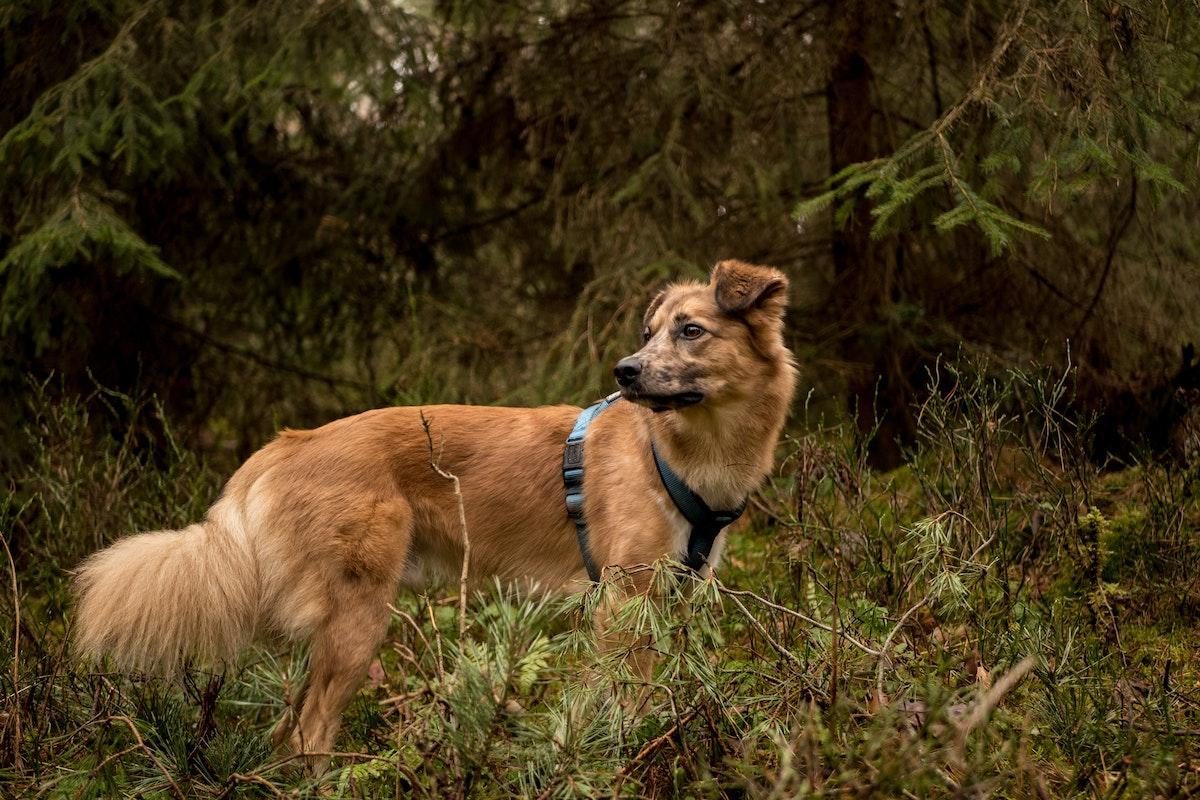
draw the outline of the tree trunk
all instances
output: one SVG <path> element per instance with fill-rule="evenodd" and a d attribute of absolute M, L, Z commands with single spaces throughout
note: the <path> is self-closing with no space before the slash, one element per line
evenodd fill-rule
<path fill-rule="evenodd" d="M 866 199 L 860 196 L 846 222 L 833 230 L 832 245 L 835 282 L 832 311 L 848 330 L 842 341 L 840 356 L 851 367 L 847 401 L 855 415 L 860 434 L 869 438 L 867 444 L 872 465 L 887 470 L 902 462 L 902 445 L 912 440 L 913 430 L 904 346 L 891 324 L 900 243 L 893 237 L 872 240 L 870 208 Z M 873 159 L 888 151 L 881 110 L 876 107 L 873 90 L 874 76 L 866 51 L 869 26 L 879 15 L 870 16 L 869 4 L 861 0 L 830 3 L 830 36 L 835 43 L 826 95 L 831 176 L 851 164 Z"/>

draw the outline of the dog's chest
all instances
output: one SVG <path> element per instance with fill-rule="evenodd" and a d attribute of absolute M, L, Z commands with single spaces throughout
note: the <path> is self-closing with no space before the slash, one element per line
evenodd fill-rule
<path fill-rule="evenodd" d="M 655 499 L 660 513 L 666 520 L 670 538 L 669 542 L 670 552 L 663 554 L 677 557 L 687 552 L 691 531 L 691 526 L 669 497 L 655 497 Z"/>
<path fill-rule="evenodd" d="M 668 497 L 660 497 L 655 499 L 660 512 L 666 520 L 670 536 L 669 550 L 663 555 L 680 560 L 684 559 L 689 551 L 689 546 L 692 533 L 692 526 Z M 719 562 L 725 546 L 726 538 L 725 531 L 721 531 L 713 542 L 707 561 L 711 568 L 716 568 Z"/>

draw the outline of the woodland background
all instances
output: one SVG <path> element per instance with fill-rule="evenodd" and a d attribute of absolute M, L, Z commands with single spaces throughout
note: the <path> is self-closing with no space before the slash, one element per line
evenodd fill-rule
<path fill-rule="evenodd" d="M 12 553 L 11 656 L 0 739 L 8 784 L 30 793 L 212 795 L 318 791 L 496 795 L 898 793 L 1025 796 L 1177 794 L 1197 791 L 1200 432 L 1200 250 L 1196 206 L 1200 152 L 1200 6 L 1193 0 L 814 0 L 810 2 L 571 2 L 10 0 L 0 7 L 0 471 L 5 484 L 0 522 Z M 323 784 L 306 783 L 256 748 L 294 669 L 292 657 L 264 651 L 223 691 L 83 671 L 67 655 L 67 569 L 115 536 L 200 515 L 230 470 L 281 426 L 305 427 L 389 402 L 582 403 L 609 391 L 611 363 L 635 346 L 643 304 L 661 284 L 731 257 L 782 267 L 795 285 L 788 329 L 805 381 L 779 471 L 724 578 L 827 626 L 808 629 L 769 604 L 730 612 L 730 594 L 700 592 L 725 610 L 702 629 L 722 646 L 670 649 L 674 604 L 630 619 L 665 636 L 665 674 L 699 698 L 682 709 L 672 693 L 639 728 L 610 708 L 576 753 L 560 734 L 587 691 L 566 681 L 579 654 L 555 626 L 568 613 L 526 599 L 476 598 L 496 624 L 461 642 L 435 596 L 398 622 L 394 657 L 348 732 L 367 760 L 350 759 Z M 1032 670 L 1042 696 L 1022 685 L 1011 720 L 961 727 L 982 704 L 995 668 Z M 794 680 L 777 685 L 717 677 L 766 656 Z M 508 718 L 498 698 L 514 696 L 530 715 Z M 516 677 L 498 679 L 502 652 Z M 868 647 L 846 645 L 847 625 Z"/>

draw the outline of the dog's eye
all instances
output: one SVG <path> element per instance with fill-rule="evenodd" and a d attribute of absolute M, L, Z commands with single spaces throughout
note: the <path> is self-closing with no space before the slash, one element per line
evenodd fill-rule
<path fill-rule="evenodd" d="M 648 326 L 643 329 L 642 335 L 643 343 L 649 342 L 651 338 L 652 334 L 650 329 Z"/>
<path fill-rule="evenodd" d="M 681 333 L 682 338 L 692 340 L 696 339 L 706 333 L 705 329 L 699 325 L 692 323 L 690 323 L 683 326 Z"/>

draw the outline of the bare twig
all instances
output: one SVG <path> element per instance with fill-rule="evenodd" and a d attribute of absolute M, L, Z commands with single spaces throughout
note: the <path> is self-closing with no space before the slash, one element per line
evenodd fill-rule
<path fill-rule="evenodd" d="M 12 586 L 14 617 L 12 672 L 12 685 L 15 698 L 19 687 L 19 660 L 20 614 L 19 586 L 13 557 L 6 536 L 0 535 L 0 541 L 3 545 L 8 559 Z M 14 704 L 12 716 L 14 728 L 13 743 L 13 766 L 19 772 L 23 767 L 20 749 L 22 740 L 21 731 L 21 712 L 18 704 Z"/>
<path fill-rule="evenodd" d="M 876 681 L 876 697 L 881 706 L 887 701 L 883 691 L 883 685 L 885 662 L 890 661 L 887 654 L 892 641 L 908 619 L 916 611 L 930 601 L 932 595 L 927 595 L 911 607 L 903 614 L 884 640 L 878 659 Z"/>
<path fill-rule="evenodd" d="M 881 656 L 881 651 L 876 650 L 852 637 L 844 629 L 836 630 L 832 627 L 798 611 L 774 602 L 751 591 L 730 589 L 718 582 L 718 590 L 722 594 L 734 597 L 748 597 L 772 609 L 792 616 L 812 626 L 838 636 L 865 653 L 877 657 Z"/>
<path fill-rule="evenodd" d="M 1138 180 L 1135 174 L 1131 179 L 1131 185 L 1128 203 L 1122 213 L 1120 221 L 1111 229 L 1108 237 L 1106 257 L 1097 286 L 1071 337 L 1072 340 L 1077 340 L 1099 304 L 1114 265 L 1119 244 L 1136 214 Z"/>
<path fill-rule="evenodd" d="M 387 604 L 392 613 L 408 622 L 415 631 L 424 644 L 427 651 L 433 652 L 433 647 L 429 640 L 424 633 L 420 626 L 412 616 L 406 612 L 397 608 L 391 604 Z M 439 681 L 444 680 L 443 667 L 440 656 L 436 664 Z M 413 653 L 412 663 L 421 669 L 419 662 L 415 659 L 415 653 Z"/>
<path fill-rule="evenodd" d="M 404 661 L 413 666 L 416 672 L 426 684 L 430 684 L 434 683 L 434 679 L 429 676 L 417 658 L 415 651 L 399 642 L 393 642 L 393 651 Z"/>
<path fill-rule="evenodd" d="M 749 612 L 739 598 L 735 596 L 730 597 L 744 615 L 759 632 L 778 652 L 786 657 L 794 664 L 802 667 L 801 662 L 797 656 L 778 642 L 767 632 L 765 628 L 757 618 Z"/>
<path fill-rule="evenodd" d="M 135 739 L 139 748 L 145 751 L 148 756 L 174 791 L 175 795 L 182 800 L 186 797 L 165 766 L 158 758 L 150 747 L 146 745 L 133 720 L 125 714 L 108 716 L 105 721 L 120 721 L 127 725 Z"/>
<path fill-rule="evenodd" d="M 108 764 L 133 752 L 139 750 L 139 746 L 135 744 L 111 754 L 89 769 L 89 773 L 94 776 L 99 774 Z M 42 784 L 39 788 L 35 797 L 43 797 L 61 782 L 75 776 L 71 771 L 65 773 Z M 88 722 L 94 722 L 94 718 Z"/>
<path fill-rule="evenodd" d="M 424 687 L 420 689 L 402 694 L 387 697 L 379 701 L 379 705 L 395 705 L 397 706 L 406 704 L 411 701 L 433 692 L 429 687 Z"/>
<path fill-rule="evenodd" d="M 935 114 L 939 116 L 943 113 L 943 103 L 939 84 L 938 63 L 936 49 L 928 18 L 927 7 L 922 5 L 921 12 L 921 19 L 928 60 Z"/>
<path fill-rule="evenodd" d="M 442 637 L 437 622 L 433 606 L 428 597 L 424 597 L 426 608 L 430 622 L 436 648 L 439 678 L 444 686 L 445 681 L 445 675 L 444 652 L 442 645 Z"/>
<path fill-rule="evenodd" d="M 458 476 L 443 469 L 440 465 L 440 461 L 444 437 L 435 459 L 433 446 L 430 422 L 421 410 L 420 415 L 421 423 L 426 435 L 429 451 L 430 465 L 440 476 L 452 482 L 457 506 L 463 548 L 463 552 L 459 586 L 459 609 L 458 632 L 460 641 L 465 637 L 466 625 L 467 588 L 470 560 L 470 541 L 466 522 L 464 501 Z"/>
<path fill-rule="evenodd" d="M 177 330 L 186 335 L 217 351 L 238 357 L 268 369 L 297 376 L 305 380 L 319 382 L 331 387 L 342 387 L 375 393 L 377 389 L 367 382 L 318 372 L 307 368 L 268 357 L 255 350 L 228 343 L 144 305 L 140 305 L 139 309 L 154 321 Z"/>
<path fill-rule="evenodd" d="M 235 786 L 239 783 L 251 783 L 262 786 L 270 791 L 274 797 L 283 798 L 287 796 L 272 783 L 257 773 L 246 774 L 238 773 L 233 773 L 229 779 L 231 786 Z"/>
<path fill-rule="evenodd" d="M 618 771 L 612 794 L 614 798 L 619 797 L 620 791 L 626 779 L 643 760 L 666 744 L 678 732 L 681 736 L 682 727 L 697 715 L 698 709 L 692 709 L 683 714 L 673 726 L 644 745 L 630 762 L 626 764 Z"/>
<path fill-rule="evenodd" d="M 696 581 L 712 580 L 720 594 L 733 598 L 740 597 L 747 597 L 774 610 L 790 615 L 812 626 L 838 636 L 845 640 L 868 655 L 879 657 L 881 653 L 851 636 L 843 630 L 838 630 L 801 612 L 774 602 L 752 591 L 731 589 L 724 585 L 716 575 L 705 578 L 690 570 L 684 571 L 679 572 Z M 650 564 L 638 564 L 623 568 L 621 572 L 627 575 L 654 569 Z"/>
<path fill-rule="evenodd" d="M 269 773 L 299 759 L 306 759 L 316 756 L 320 757 L 339 758 L 363 762 L 388 760 L 389 757 L 355 752 L 329 751 L 310 751 L 299 753 L 292 753 L 265 765 L 259 769 L 249 773 L 235 773 L 231 775 L 229 781 L 231 786 L 241 783 L 252 783 L 268 789 L 277 797 L 284 797 L 288 796 L 279 790 L 276 785 L 264 777 L 264 773 Z"/>
<path fill-rule="evenodd" d="M 960 734 L 963 741 L 976 728 L 982 724 L 1001 701 L 1031 670 L 1037 661 L 1032 655 L 1025 658 L 1001 677 L 994 684 L 973 708 L 971 714 L 963 723 L 960 729 Z"/>

